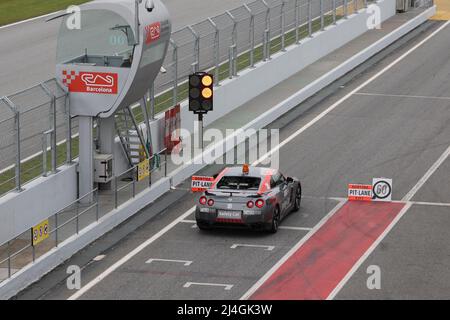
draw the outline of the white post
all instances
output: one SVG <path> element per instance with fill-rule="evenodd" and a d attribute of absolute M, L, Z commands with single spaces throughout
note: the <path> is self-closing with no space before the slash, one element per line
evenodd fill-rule
<path fill-rule="evenodd" d="M 92 192 L 93 190 L 93 185 L 94 181 L 93 176 L 94 172 L 93 161 L 94 152 L 93 137 L 93 117 L 87 116 L 79 116 L 79 196 L 82 197 Z M 90 203 L 93 199 L 92 194 L 82 199 L 82 203 Z"/>

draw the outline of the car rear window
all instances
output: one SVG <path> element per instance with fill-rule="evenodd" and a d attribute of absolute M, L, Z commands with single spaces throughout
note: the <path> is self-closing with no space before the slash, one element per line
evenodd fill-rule
<path fill-rule="evenodd" d="M 239 176 L 224 176 L 219 181 L 216 186 L 217 189 L 246 190 L 258 190 L 260 185 L 261 179 L 257 177 Z"/>

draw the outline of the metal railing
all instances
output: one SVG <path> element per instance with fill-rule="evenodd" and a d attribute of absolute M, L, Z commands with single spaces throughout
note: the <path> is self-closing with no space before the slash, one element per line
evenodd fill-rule
<path fill-rule="evenodd" d="M 72 137 L 74 133 L 68 100 L 68 93 L 57 83 L 56 79 L 51 79 L 38 85 L 9 96 L 0 97 L 0 195 L 11 190 L 21 191 L 24 183 L 40 176 L 46 176 L 49 171 L 56 174 L 58 165 L 71 162 Z"/>
<path fill-rule="evenodd" d="M 172 33 L 169 48 L 163 66 L 166 71 L 159 74 L 155 82 L 149 90 L 148 98 L 151 117 L 187 98 L 187 77 L 193 70 L 207 70 L 215 73 L 215 85 L 219 86 L 224 79 L 236 77 L 241 70 L 254 67 L 259 62 L 269 60 L 274 53 L 285 50 L 289 45 L 301 45 L 301 39 L 307 37 L 344 17 L 355 8 L 361 8 L 368 3 L 364 0 L 257 0 L 181 29 Z M 76 135 L 78 131 L 77 118 L 71 118 L 67 94 L 57 83 L 54 78 L 31 88 L 7 97 L 0 98 L 0 195 L 13 190 L 20 191 L 24 183 L 41 176 L 56 172 L 58 166 L 65 163 L 70 163 L 77 154 Z M 139 121 L 145 121 L 140 107 L 132 109 Z"/>
<path fill-rule="evenodd" d="M 83 196 L 48 218 L 49 228 L 48 237 L 38 244 L 33 245 L 33 235 L 30 229 L 0 246 L 0 282 L 10 277 L 15 273 L 27 265 L 36 261 L 36 259 L 59 245 L 60 243 L 77 234 L 84 228 L 91 223 L 99 220 L 99 211 L 98 190 L 96 189 L 90 193 Z M 90 201 L 83 201 L 88 198 Z"/>
<path fill-rule="evenodd" d="M 119 206 L 119 202 L 123 202 L 127 201 L 132 198 L 135 198 L 136 195 L 146 188 L 151 187 L 152 183 L 152 176 L 157 170 L 161 170 L 163 165 L 164 171 L 164 177 L 168 176 L 167 175 L 167 149 L 164 149 L 157 154 L 152 155 L 149 159 L 150 165 L 149 175 L 145 178 L 138 182 L 138 164 L 132 167 L 120 174 L 115 176 L 113 185 L 114 187 L 114 208 L 117 208 Z M 161 161 L 161 155 L 164 155 L 164 159 L 165 160 Z"/>
<path fill-rule="evenodd" d="M 38 244 L 33 245 L 32 233 L 30 229 L 8 241 L 0 246 L 0 282 L 9 278 L 18 271 L 31 263 L 35 262 L 37 258 L 57 247 L 63 242 L 75 235 L 91 224 L 96 223 L 103 217 L 107 215 L 124 203 L 152 186 L 153 180 L 153 173 L 161 170 L 165 178 L 167 175 L 167 150 L 165 149 L 150 158 L 150 173 L 147 178 L 137 182 L 137 165 L 116 176 L 112 185 L 113 189 L 111 193 L 105 192 L 101 192 L 97 189 L 79 198 L 48 218 L 49 228 L 48 238 Z M 121 183 L 124 178 L 128 178 L 125 183 Z"/>

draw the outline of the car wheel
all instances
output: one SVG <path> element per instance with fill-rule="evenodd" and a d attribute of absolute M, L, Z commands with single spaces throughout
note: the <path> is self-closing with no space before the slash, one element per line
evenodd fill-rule
<path fill-rule="evenodd" d="M 300 184 L 297 189 L 294 201 L 294 206 L 293 210 L 294 212 L 299 210 L 300 208 L 301 202 L 301 198 L 302 194 L 301 193 L 301 189 Z"/>
<path fill-rule="evenodd" d="M 198 221 L 196 223 L 198 228 L 201 230 L 210 230 L 211 228 L 212 227 L 208 224 L 204 222 Z"/>
<path fill-rule="evenodd" d="M 275 209 L 274 209 L 272 221 L 269 231 L 271 233 L 276 233 L 278 230 L 279 225 L 280 221 L 280 211 L 278 206 L 277 205 Z"/>

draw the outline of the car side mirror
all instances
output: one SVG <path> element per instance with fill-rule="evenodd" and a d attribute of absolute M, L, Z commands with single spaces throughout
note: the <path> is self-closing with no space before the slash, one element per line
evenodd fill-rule
<path fill-rule="evenodd" d="M 218 174 L 215 174 L 212 176 L 215 180 L 217 178 Z"/>
<path fill-rule="evenodd" d="M 287 177 L 286 179 L 287 183 L 291 183 L 295 181 L 294 180 L 292 177 Z"/>

